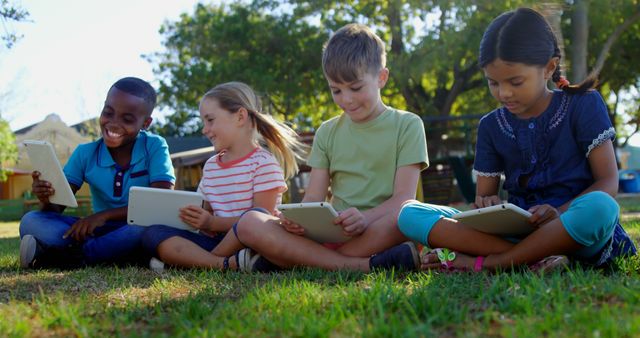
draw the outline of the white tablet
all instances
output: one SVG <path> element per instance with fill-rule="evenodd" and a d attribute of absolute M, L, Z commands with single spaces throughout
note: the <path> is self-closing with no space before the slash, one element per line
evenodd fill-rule
<path fill-rule="evenodd" d="M 505 236 L 517 236 L 526 235 L 534 231 L 536 228 L 530 224 L 528 220 L 533 214 L 511 203 L 506 203 L 483 208 L 471 210 L 455 214 L 452 218 L 457 220 L 461 223 L 465 225 L 486 233 Z"/>
<path fill-rule="evenodd" d="M 72 207 L 78 206 L 75 196 L 67 180 L 60 163 L 51 144 L 45 141 L 35 140 L 25 140 L 23 142 L 33 168 L 33 170 L 41 172 L 40 179 L 50 182 L 55 191 L 53 195 L 49 197 L 50 203 Z"/>
<path fill-rule="evenodd" d="M 195 231 L 196 229 L 185 223 L 179 217 L 179 209 L 191 205 L 202 206 L 203 200 L 203 196 L 197 192 L 165 189 L 133 186 L 129 189 L 129 199 L 127 219 L 128 223 L 142 226 L 159 225 L 165 225 L 185 230 Z"/>
<path fill-rule="evenodd" d="M 333 223 L 338 214 L 329 202 L 313 202 L 311 203 L 303 203 L 283 204 L 276 206 L 286 218 L 298 224 L 305 229 L 304 236 L 318 243 L 340 243 L 349 240 L 351 237 L 344 235 L 342 227 Z"/>

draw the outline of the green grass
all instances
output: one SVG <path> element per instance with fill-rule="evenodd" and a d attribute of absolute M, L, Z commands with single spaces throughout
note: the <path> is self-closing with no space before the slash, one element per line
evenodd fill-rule
<path fill-rule="evenodd" d="M 16 223 L 0 223 L 0 336 L 199 336 L 430 336 L 593 337 L 628 337 L 640 335 L 640 259 L 636 257 L 612 272 L 577 268 L 541 276 L 526 272 L 513 272 L 498 274 L 375 273 L 369 274 L 339 272 L 335 273 L 304 269 L 274 274 L 221 273 L 216 271 L 188 271 L 170 270 L 160 275 L 143 268 L 100 267 L 71 271 L 27 271 L 19 269 L 17 264 L 18 236 Z M 624 223 L 636 241 L 640 238 L 640 218 Z"/>

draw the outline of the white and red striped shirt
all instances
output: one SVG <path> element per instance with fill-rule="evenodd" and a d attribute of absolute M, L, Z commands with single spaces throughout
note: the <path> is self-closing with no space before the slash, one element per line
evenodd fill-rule
<path fill-rule="evenodd" d="M 220 162 L 220 158 L 224 156 L 224 151 L 212 156 L 205 164 L 203 170 L 203 176 L 200 182 L 198 190 L 203 194 L 213 210 L 215 216 L 226 217 L 232 217 L 239 216 L 245 211 L 253 207 L 253 194 L 260 192 L 278 189 L 278 199 L 276 204 L 280 204 L 282 193 L 286 191 L 287 187 L 284 177 L 283 170 L 273 155 L 265 149 L 257 148 L 242 158 L 229 162 Z"/>

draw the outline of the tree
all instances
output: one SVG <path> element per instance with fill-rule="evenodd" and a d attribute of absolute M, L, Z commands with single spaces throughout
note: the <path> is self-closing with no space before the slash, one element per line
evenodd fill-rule
<path fill-rule="evenodd" d="M 23 9 L 16 5 L 9 3 L 9 0 L 0 0 L 0 20 L 2 24 L 4 31 L 1 37 L 5 44 L 6 48 L 11 48 L 21 37 L 21 36 L 9 29 L 9 22 L 17 22 L 26 21 L 29 16 L 29 12 Z"/>
<path fill-rule="evenodd" d="M 477 91 L 471 95 L 475 104 L 472 112 L 478 113 L 489 110 L 495 105 L 484 88 L 485 81 L 477 64 L 477 51 L 484 29 L 492 19 L 500 13 L 524 1 L 503 1 L 481 2 L 468 0 L 446 1 L 383 0 L 367 1 L 293 1 L 256 1 L 261 7 L 276 10 L 280 8 L 293 7 L 294 16 L 304 18 L 319 17 L 322 25 L 334 30 L 350 22 L 360 22 L 375 28 L 380 36 L 389 43 L 388 64 L 391 71 L 391 82 L 384 94 L 391 100 L 401 103 L 400 108 L 405 108 L 424 116 L 432 115 L 447 116 L 458 113 L 457 98 L 465 92 Z"/>
<path fill-rule="evenodd" d="M 160 31 L 165 37 L 164 43 L 166 51 L 147 56 L 148 60 L 156 64 L 154 71 L 160 79 L 160 106 L 171 107 L 175 112 L 164 126 L 155 127 L 161 134 L 187 135 L 199 132 L 200 124 L 196 117 L 199 100 L 206 91 L 217 84 L 229 81 L 242 81 L 247 83 L 263 96 L 265 109 L 278 116 L 309 125 L 315 120 L 321 120 L 332 111 L 314 108 L 308 103 L 317 100 L 323 103 L 331 98 L 324 91 L 324 82 L 320 68 L 320 51 L 328 33 L 294 17 L 283 15 L 278 17 L 253 10 L 237 4 L 226 6 L 208 6 L 199 4 L 192 15 L 183 14 L 178 21 L 165 23 Z M 310 117 L 311 121 L 305 119 L 300 117 Z"/>
<path fill-rule="evenodd" d="M 9 165 L 15 161 L 17 157 L 17 148 L 15 144 L 15 138 L 7 122 L 0 116 L 0 182 L 6 180 L 8 171 L 4 166 Z M 17 6 L 10 4 L 8 0 L 0 0 L 0 20 L 4 29 L 4 32 L 1 37 L 5 44 L 6 48 L 11 48 L 17 41 L 20 37 L 14 32 L 8 30 L 8 22 L 14 21 L 17 22 L 24 21 L 28 18 L 29 14 L 26 10 L 22 9 Z"/>
<path fill-rule="evenodd" d="M 609 115 L 618 132 L 617 145 L 623 146 L 627 143 L 628 138 L 640 130 L 640 113 L 637 108 L 637 103 L 640 99 L 637 89 L 640 77 L 640 68 L 637 63 L 637 57 L 640 53 L 640 3 L 636 0 L 613 0 L 605 2 L 598 1 L 576 0 L 573 5 L 568 8 L 569 12 L 564 24 L 565 28 L 582 32 L 565 40 L 572 57 L 567 67 L 574 82 L 581 81 L 587 73 L 597 74 L 599 81 L 599 90 L 605 99 L 613 97 L 609 102 Z M 618 115 L 619 105 L 624 111 L 622 115 Z M 593 65 L 590 71 L 587 65 Z M 626 97 L 620 101 L 620 96 Z"/>
<path fill-rule="evenodd" d="M 156 72 L 162 79 L 160 92 L 163 105 L 176 110 L 168 126 L 162 127 L 172 132 L 198 129 L 194 121 L 198 98 L 213 84 L 230 80 L 244 80 L 263 93 L 273 112 L 299 125 L 317 126 L 322 119 L 338 112 L 331 100 L 320 67 L 321 44 L 338 28 L 349 22 L 360 22 L 372 27 L 387 43 L 391 79 L 382 93 L 386 102 L 395 107 L 412 111 L 424 117 L 441 117 L 478 114 L 489 111 L 498 105 L 487 90 L 484 77 L 477 64 L 478 47 L 485 28 L 496 16 L 504 11 L 527 5 L 542 10 L 551 7 L 556 8 L 556 18 L 552 22 L 566 48 L 568 57 L 563 61 L 571 72 L 572 58 L 576 45 L 571 27 L 573 13 L 579 2 L 549 1 L 550 5 L 516 0 L 483 1 L 471 0 L 389 0 L 306 1 L 302 0 L 256 0 L 244 7 L 237 5 L 223 7 L 199 6 L 193 15 L 184 14 L 178 22 L 163 25 L 166 51 L 149 58 L 156 66 Z M 635 63 L 639 50 L 637 23 L 631 22 L 605 52 L 603 48 L 620 25 L 637 11 L 637 0 L 612 0 L 608 2 L 592 2 L 587 9 L 589 23 L 588 56 L 586 64 L 597 65 L 596 56 L 605 53 L 609 58 L 602 64 L 601 89 L 605 97 L 611 92 L 616 92 L 638 79 L 638 68 Z"/>
<path fill-rule="evenodd" d="M 15 138 L 7 122 L 1 119 L 0 120 L 0 149 L 3 149 L 0 153 L 0 182 L 5 181 L 7 178 L 8 170 L 4 168 L 4 163 L 11 163 L 17 159 L 17 151 L 15 143 Z"/>
<path fill-rule="evenodd" d="M 271 111 L 300 126 L 318 126 L 320 121 L 339 112 L 331 100 L 322 75 L 320 61 L 322 45 L 333 31 L 349 22 L 362 22 L 375 28 L 389 45 L 388 62 L 392 78 L 382 94 L 392 106 L 413 111 L 423 116 L 480 113 L 495 108 L 495 102 L 484 87 L 485 81 L 476 63 L 478 46 L 484 28 L 494 17 L 519 1 L 476 2 L 471 0 L 445 1 L 294 1 L 255 0 L 251 5 L 209 6 L 199 5 L 192 15 L 183 14 L 178 21 L 165 23 L 161 30 L 166 50 L 147 57 L 155 66 L 155 71 L 160 79 L 160 104 L 176 111 L 164 126 L 154 127 L 162 134 L 187 135 L 198 131 L 197 104 L 202 94 L 214 84 L 231 80 L 239 80 L 247 82 L 263 93 Z M 427 24 L 427 17 L 435 19 L 433 24 Z"/>

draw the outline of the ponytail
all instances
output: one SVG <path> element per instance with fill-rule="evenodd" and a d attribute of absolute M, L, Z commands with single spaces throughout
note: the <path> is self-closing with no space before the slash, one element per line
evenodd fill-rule
<path fill-rule="evenodd" d="M 247 84 L 240 82 L 228 82 L 216 86 L 205 94 L 202 99 L 216 99 L 219 103 L 221 107 L 230 112 L 236 112 L 241 108 L 246 109 L 257 132 L 265 142 L 270 151 L 278 161 L 284 172 L 285 179 L 292 177 L 298 172 L 297 160 L 303 160 L 306 154 L 307 146 L 298 140 L 298 136 L 296 132 L 283 123 L 277 121 L 269 115 L 261 112 L 261 104 L 260 99 L 251 88 Z"/>
<path fill-rule="evenodd" d="M 257 132 L 261 135 L 270 151 L 274 155 L 281 166 L 283 168 L 285 179 L 292 177 L 299 171 L 297 160 L 304 160 L 303 154 L 306 154 L 307 146 L 298 140 L 298 136 L 296 132 L 283 123 L 277 121 L 269 115 L 258 112 L 250 111 L 249 113 L 256 126 Z"/>
<path fill-rule="evenodd" d="M 560 89 L 569 94 L 578 94 L 583 93 L 589 90 L 594 88 L 597 84 L 597 78 L 594 74 L 590 74 L 585 80 L 578 84 L 572 85 L 565 77 L 561 75 L 560 65 L 558 65 L 552 75 L 552 80 L 555 84 L 558 89 Z"/>

